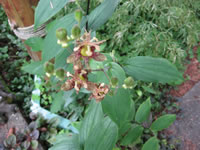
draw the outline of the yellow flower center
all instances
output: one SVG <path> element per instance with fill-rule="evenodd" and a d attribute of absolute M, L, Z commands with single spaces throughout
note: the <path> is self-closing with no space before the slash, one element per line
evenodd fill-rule
<path fill-rule="evenodd" d="M 87 57 L 92 56 L 92 52 L 90 46 L 84 46 L 81 50 L 81 54 L 82 56 L 86 56 Z"/>

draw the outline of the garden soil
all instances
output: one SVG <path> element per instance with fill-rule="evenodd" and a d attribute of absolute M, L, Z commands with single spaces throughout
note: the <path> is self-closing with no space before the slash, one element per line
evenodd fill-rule
<path fill-rule="evenodd" d="M 177 103 L 180 108 L 180 112 L 177 116 L 177 120 L 175 122 L 170 128 L 166 130 L 167 135 L 174 138 L 172 139 L 177 141 L 175 142 L 180 144 L 179 145 L 178 150 L 200 150 L 200 64 L 197 58 L 197 53 L 196 55 L 197 48 L 196 46 L 193 50 L 194 54 L 194 58 L 190 59 L 190 63 L 186 66 L 186 70 L 184 74 L 184 78 L 185 77 L 189 76 L 189 80 L 186 81 L 177 87 L 176 90 L 171 90 L 171 94 L 179 99 L 178 103 Z"/>

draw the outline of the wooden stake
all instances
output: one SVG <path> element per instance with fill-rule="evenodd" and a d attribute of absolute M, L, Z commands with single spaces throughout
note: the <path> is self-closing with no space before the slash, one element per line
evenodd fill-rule
<path fill-rule="evenodd" d="M 20 27 L 25 27 L 30 26 L 34 24 L 34 11 L 33 7 L 36 6 L 39 0 L 0 0 L 0 3 L 4 9 L 8 17 L 8 18 L 13 26 Z M 25 45 L 27 49 L 29 54 L 33 60 L 37 61 L 41 60 L 41 52 L 34 52 L 30 50 L 31 48 Z"/>

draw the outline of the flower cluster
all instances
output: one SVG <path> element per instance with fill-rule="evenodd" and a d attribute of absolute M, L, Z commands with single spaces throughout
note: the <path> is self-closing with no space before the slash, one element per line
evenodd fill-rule
<path fill-rule="evenodd" d="M 100 44 L 101 44 L 106 41 L 100 41 L 96 38 L 91 39 L 91 32 L 84 32 L 86 33 L 82 36 L 77 38 L 75 42 L 75 45 L 73 53 L 67 58 L 67 63 L 72 63 L 73 65 L 74 74 L 69 73 L 71 72 L 66 72 L 66 77 L 67 75 L 68 81 L 67 79 L 63 85 L 62 83 L 61 90 L 67 91 L 70 90 L 74 88 L 78 94 L 81 88 L 85 88 L 86 89 L 92 93 L 89 99 L 90 101 L 93 97 L 98 102 L 104 99 L 105 95 L 109 92 L 109 86 L 104 84 L 105 83 L 99 83 L 99 84 L 91 82 L 88 79 L 88 75 L 91 71 L 89 64 L 89 59 L 93 59 L 97 61 L 105 61 L 106 57 L 98 51 L 100 51 Z M 63 31 L 60 29 L 58 29 L 58 31 Z"/>

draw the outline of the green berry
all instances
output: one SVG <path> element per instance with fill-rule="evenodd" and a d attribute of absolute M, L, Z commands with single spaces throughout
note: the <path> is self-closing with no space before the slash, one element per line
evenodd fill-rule
<path fill-rule="evenodd" d="M 48 74 L 53 74 L 54 72 L 54 64 L 53 64 L 50 62 L 46 62 L 45 65 L 45 72 L 50 73 Z"/>
<path fill-rule="evenodd" d="M 72 32 L 72 37 L 76 39 L 80 37 L 81 33 L 81 30 L 79 26 L 77 25 L 75 25 L 72 29 L 71 34 Z"/>
<path fill-rule="evenodd" d="M 65 79 L 64 78 L 65 71 L 63 70 L 65 69 L 60 68 L 61 69 L 57 69 L 56 72 L 56 77 L 60 79 L 61 80 Z"/>
<path fill-rule="evenodd" d="M 67 37 L 67 30 L 63 28 L 60 28 L 56 30 L 56 37 L 60 40 L 65 40 Z"/>
<path fill-rule="evenodd" d="M 81 9 L 80 11 L 79 9 L 75 11 L 75 19 L 80 23 L 81 20 L 83 15 L 81 11 Z"/>
<path fill-rule="evenodd" d="M 113 88 L 116 88 L 118 84 L 118 78 L 114 77 L 112 78 L 111 79 L 111 84 Z"/>
<path fill-rule="evenodd" d="M 134 81 L 132 77 L 129 77 L 124 80 L 124 85 L 122 86 L 126 89 L 127 88 L 132 89 L 134 85 Z"/>

